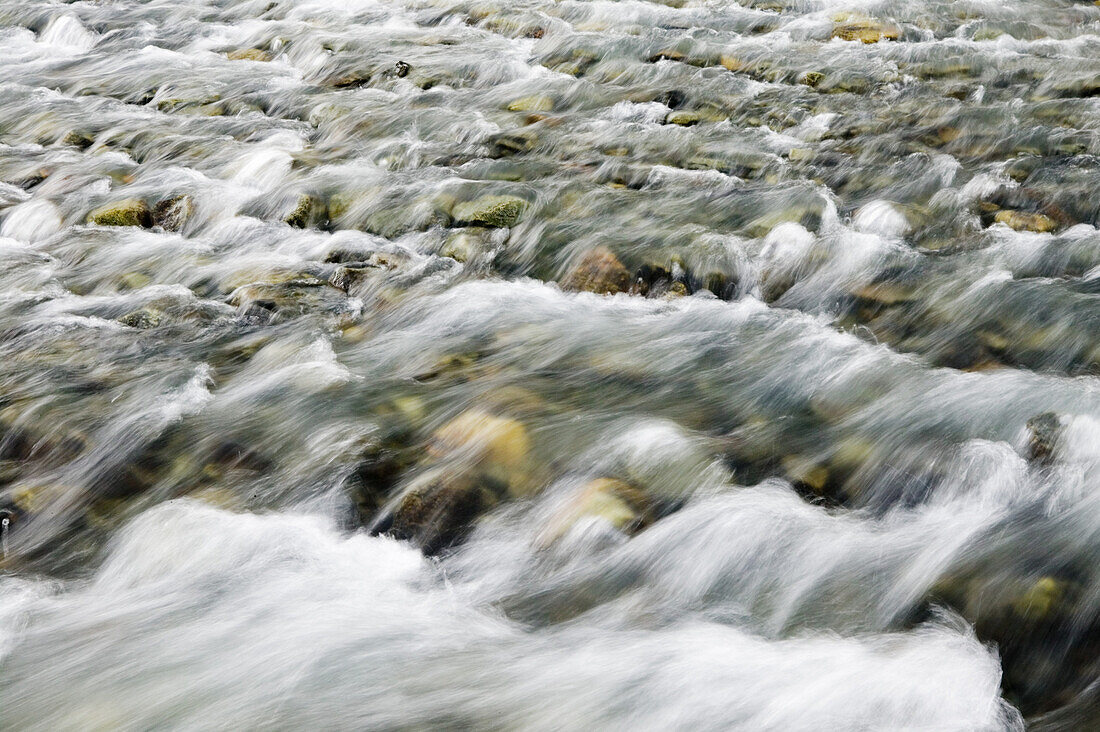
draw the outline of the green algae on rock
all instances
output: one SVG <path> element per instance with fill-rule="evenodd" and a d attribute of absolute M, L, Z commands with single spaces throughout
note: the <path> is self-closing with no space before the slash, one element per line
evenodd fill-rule
<path fill-rule="evenodd" d="M 452 209 L 451 214 L 456 223 L 464 225 L 503 228 L 514 226 L 519 220 L 529 205 L 526 200 L 515 196 L 501 195 L 487 195 L 476 199 L 455 204 Z"/>
<path fill-rule="evenodd" d="M 147 203 L 139 199 L 126 199 L 117 202 L 106 204 L 89 212 L 87 219 L 88 223 L 104 226 L 148 227 L 152 225 L 152 214 Z"/>
<path fill-rule="evenodd" d="M 327 213 L 323 202 L 315 196 L 303 193 L 299 198 L 293 210 L 283 218 L 284 222 L 295 228 L 311 228 L 327 221 Z"/>

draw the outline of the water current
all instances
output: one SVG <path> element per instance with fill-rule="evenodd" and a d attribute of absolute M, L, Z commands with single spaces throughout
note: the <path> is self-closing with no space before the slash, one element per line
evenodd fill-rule
<path fill-rule="evenodd" d="M 0 0 L 0 728 L 15 730 L 595 730 L 1080 730 L 1100 727 L 1100 51 L 1100 6 L 1066 0 L 555 0 Z"/>

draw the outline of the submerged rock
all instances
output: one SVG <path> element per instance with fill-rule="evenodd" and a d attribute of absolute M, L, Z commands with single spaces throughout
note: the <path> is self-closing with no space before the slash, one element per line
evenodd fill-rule
<path fill-rule="evenodd" d="M 1043 214 L 1019 211 L 1002 210 L 996 213 L 994 219 L 995 223 L 1004 224 L 1017 231 L 1027 231 L 1044 233 L 1054 231 L 1057 227 L 1056 221 Z"/>
<path fill-rule="evenodd" d="M 441 256 L 449 257 L 463 263 L 467 262 L 479 252 L 488 246 L 489 239 L 487 235 L 488 230 L 482 228 L 473 227 L 455 231 L 444 243 L 439 252 Z"/>
<path fill-rule="evenodd" d="M 184 194 L 180 194 L 157 202 L 152 211 L 153 224 L 159 226 L 167 231 L 177 232 L 181 230 L 194 213 L 194 202 L 191 196 Z"/>
<path fill-rule="evenodd" d="M 488 141 L 493 151 L 493 158 L 502 158 L 529 152 L 534 149 L 538 142 L 538 135 L 531 131 L 527 130 L 518 132 L 507 132 L 492 136 Z"/>
<path fill-rule="evenodd" d="M 161 322 L 163 315 L 160 311 L 150 308 L 142 308 L 131 312 L 119 318 L 119 322 L 129 327 L 140 329 L 148 329 L 157 327 Z"/>
<path fill-rule="evenodd" d="M 283 221 L 293 227 L 298 228 L 310 228 L 323 223 L 327 217 L 324 203 L 317 197 L 308 194 L 304 194 L 299 197 L 294 209 L 284 217 Z"/>
<path fill-rule="evenodd" d="M 420 467 L 425 470 L 407 486 L 393 502 L 376 517 L 371 527 L 372 533 L 386 533 L 414 543 L 428 554 L 434 554 L 461 541 L 479 517 L 505 499 L 525 496 L 533 489 L 529 471 L 530 443 L 525 426 L 517 420 L 488 413 L 479 409 L 471 409 L 447 422 L 433 433 Z"/>
<path fill-rule="evenodd" d="M 1047 412 L 1031 418 L 1027 421 L 1026 426 L 1028 433 L 1027 456 L 1029 460 L 1041 464 L 1046 464 L 1052 462 L 1058 445 L 1061 440 L 1063 429 L 1061 421 L 1058 415 L 1052 412 Z"/>
<path fill-rule="evenodd" d="M 476 519 L 499 502 L 499 494 L 494 485 L 469 474 L 454 476 L 442 469 L 427 474 L 410 486 L 401 496 L 391 512 L 384 514 L 372 528 L 372 533 L 386 533 L 396 538 L 414 543 L 427 555 L 433 555 L 461 541 L 472 528 Z"/>
<path fill-rule="evenodd" d="M 1045 576 L 1040 578 L 1025 591 L 1021 594 L 1011 599 L 1010 603 L 1013 614 L 1022 620 L 1032 622 L 1043 620 L 1048 618 L 1059 609 L 1067 593 L 1067 583 L 1050 576 Z"/>
<path fill-rule="evenodd" d="M 433 435 L 428 448 L 428 454 L 435 459 L 457 459 L 476 465 L 480 471 L 491 475 L 506 484 L 512 493 L 523 494 L 526 488 L 523 472 L 530 453 L 530 443 L 525 426 L 516 419 L 497 416 L 475 409 L 463 413 L 438 429 Z"/>
<path fill-rule="evenodd" d="M 609 248 L 598 247 L 585 253 L 562 281 L 563 290 L 584 291 L 600 294 L 615 294 L 629 291 L 631 281 L 630 273 Z"/>
<path fill-rule="evenodd" d="M 798 83 L 811 87 L 817 87 L 825 79 L 825 75 L 823 72 L 815 71 L 806 71 L 798 77 Z"/>
<path fill-rule="evenodd" d="M 455 223 L 462 225 L 491 227 L 500 228 L 511 227 L 517 223 L 528 206 L 527 201 L 516 196 L 500 195 L 487 195 L 474 200 L 455 204 L 451 213 Z"/>
<path fill-rule="evenodd" d="M 830 474 L 827 465 L 795 455 L 793 456 L 784 456 L 781 462 L 785 475 L 795 487 L 803 491 L 820 496 L 825 496 L 830 480 Z"/>
<path fill-rule="evenodd" d="M 126 199 L 99 207 L 89 213 L 87 219 L 88 223 L 104 226 L 115 226 L 148 227 L 152 226 L 152 214 L 147 203 L 139 199 Z"/>
<path fill-rule="evenodd" d="M 611 478 L 599 478 L 585 483 L 560 510 L 555 513 L 538 539 L 538 544 L 544 547 L 556 542 L 584 521 L 593 520 L 600 521 L 627 535 L 636 533 L 653 522 L 653 515 L 651 503 L 644 492 L 620 480 Z"/>
<path fill-rule="evenodd" d="M 859 41 L 866 44 L 876 43 L 883 40 L 897 40 L 900 36 L 900 29 L 896 26 L 869 18 L 850 18 L 837 23 L 832 30 L 832 37 L 847 41 Z"/>
<path fill-rule="evenodd" d="M 70 130 L 61 140 L 61 144 L 68 145 L 84 150 L 92 146 L 95 141 L 95 136 L 87 132 L 76 130 Z"/>
<path fill-rule="evenodd" d="M 267 62 L 271 60 L 270 56 L 266 51 L 256 48 L 244 48 L 234 50 L 227 53 L 226 56 L 229 60 L 242 60 L 258 62 Z"/>
<path fill-rule="evenodd" d="M 507 105 L 508 111 L 525 112 L 548 112 L 553 110 L 555 105 L 553 98 L 545 95 L 533 95 L 519 98 L 514 100 Z"/>
<path fill-rule="evenodd" d="M 931 590 L 935 602 L 949 604 L 973 625 L 980 640 L 997 645 L 1004 671 L 1003 683 L 1006 695 L 1020 705 L 1034 709 L 1049 709 L 1060 704 L 1059 697 L 1078 683 L 1074 677 L 1094 677 L 1096 670 L 1095 653 L 1071 650 L 1074 643 L 1081 643 L 1092 649 L 1100 638 L 1100 628 L 1094 619 L 1079 617 L 1082 585 L 1072 578 L 1058 573 L 1031 575 L 1007 571 L 989 575 L 974 566 L 958 575 L 943 577 Z"/>

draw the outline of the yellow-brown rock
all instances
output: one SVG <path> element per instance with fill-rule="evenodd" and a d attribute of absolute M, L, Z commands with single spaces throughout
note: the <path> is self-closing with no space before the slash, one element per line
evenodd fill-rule
<path fill-rule="evenodd" d="M 1017 231 L 1027 231 L 1044 233 L 1053 231 L 1058 226 L 1054 220 L 1044 214 L 1009 210 L 1002 210 L 997 213 L 994 218 L 995 223 L 1004 224 Z"/>
<path fill-rule="evenodd" d="M 472 409 L 461 414 L 439 428 L 434 434 L 428 449 L 430 456 L 434 458 L 454 458 L 475 465 L 482 471 L 497 479 L 507 482 L 510 492 L 523 494 L 526 490 L 524 475 L 530 451 L 530 442 L 525 426 L 517 420 L 493 415 L 477 409 Z"/>
<path fill-rule="evenodd" d="M 866 44 L 875 43 L 884 40 L 897 40 L 900 36 L 900 29 L 896 26 L 868 18 L 853 18 L 836 24 L 833 29 L 832 36 L 847 41 L 859 41 Z"/>
<path fill-rule="evenodd" d="M 631 278 L 629 272 L 616 256 L 607 247 L 598 247 L 586 253 L 562 281 L 562 287 L 567 290 L 592 292 L 599 294 L 613 294 L 625 292 L 629 289 Z"/>
<path fill-rule="evenodd" d="M 652 520 L 646 498 L 641 491 L 620 480 L 608 478 L 600 478 L 587 482 L 567 504 L 553 516 L 538 542 L 543 547 L 550 545 L 568 533 L 578 522 L 588 518 L 602 520 L 617 530 L 628 534 L 633 533 L 648 525 Z"/>

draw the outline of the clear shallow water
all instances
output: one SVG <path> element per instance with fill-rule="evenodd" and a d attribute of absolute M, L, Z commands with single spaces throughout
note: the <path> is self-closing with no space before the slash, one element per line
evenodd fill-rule
<path fill-rule="evenodd" d="M 400 728 L 1005 729 L 1080 729 L 1097 722 L 1100 534 L 1096 298 L 1100 8 L 1047 0 L 1027 3 L 71 3 L 0 4 L 0 506 L 9 520 L 0 572 L 0 721 L 14 729 Z"/>

